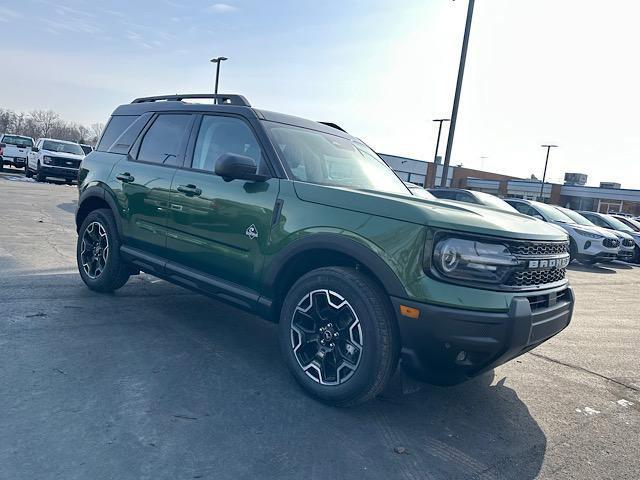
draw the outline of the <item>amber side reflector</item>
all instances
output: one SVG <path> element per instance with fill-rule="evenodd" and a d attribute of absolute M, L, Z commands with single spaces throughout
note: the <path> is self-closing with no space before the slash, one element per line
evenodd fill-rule
<path fill-rule="evenodd" d="M 400 313 L 404 316 L 414 319 L 415 319 L 419 318 L 420 312 L 420 310 L 415 308 L 409 307 L 404 305 L 400 305 Z"/>

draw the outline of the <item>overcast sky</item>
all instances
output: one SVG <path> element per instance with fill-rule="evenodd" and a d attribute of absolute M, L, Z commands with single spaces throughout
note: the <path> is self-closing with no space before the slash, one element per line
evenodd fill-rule
<path fill-rule="evenodd" d="M 450 115 L 467 4 L 465 0 L 360 0 L 286 1 L 236 0 L 219 3 L 196 0 L 123 0 L 95 2 L 90 0 L 2 0 L 0 7 L 0 107 L 19 110 L 54 109 L 66 119 L 85 123 L 104 122 L 116 106 L 135 97 L 166 93 L 212 91 L 214 70 L 207 59 L 223 54 L 231 59 L 222 65 L 221 91 L 245 94 L 254 106 L 340 124 L 380 152 L 431 160 L 437 131 L 430 119 Z M 566 171 L 588 173 L 591 186 L 600 181 L 618 181 L 626 188 L 640 188 L 640 69 L 638 62 L 640 3 L 635 0 L 477 0 L 452 162 L 520 176 L 542 175 L 544 153 L 539 144 L 550 142 L 561 146 L 551 153 L 550 178 L 560 183 Z"/>

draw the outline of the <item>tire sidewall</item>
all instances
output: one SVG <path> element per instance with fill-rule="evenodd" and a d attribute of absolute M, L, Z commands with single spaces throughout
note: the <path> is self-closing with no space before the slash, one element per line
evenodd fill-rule
<path fill-rule="evenodd" d="M 76 252 L 77 264 L 79 272 L 84 282 L 89 288 L 100 291 L 109 290 L 108 286 L 112 278 L 117 275 L 118 265 L 120 261 L 119 249 L 120 245 L 115 224 L 109 211 L 100 209 L 90 212 L 83 222 L 79 230 Z M 94 222 L 99 222 L 103 227 L 107 235 L 108 245 L 108 255 L 104 270 L 98 278 L 93 279 L 86 274 L 82 265 L 81 252 L 82 239 L 87 226 Z"/>
<path fill-rule="evenodd" d="M 279 337 L 282 353 L 289 369 L 297 381 L 313 395 L 323 400 L 336 403 L 347 402 L 369 388 L 374 382 L 379 368 L 380 360 L 378 356 L 380 349 L 380 333 L 373 317 L 379 314 L 364 297 L 346 277 L 340 276 L 327 269 L 322 269 L 317 273 L 311 272 L 296 282 L 287 295 L 282 308 L 279 329 Z M 312 291 L 320 289 L 331 290 L 342 296 L 351 306 L 355 312 L 361 324 L 363 340 L 362 355 L 357 369 L 347 381 L 338 385 L 322 385 L 307 375 L 300 366 L 293 352 L 290 335 L 292 317 L 296 307 L 302 298 Z"/>

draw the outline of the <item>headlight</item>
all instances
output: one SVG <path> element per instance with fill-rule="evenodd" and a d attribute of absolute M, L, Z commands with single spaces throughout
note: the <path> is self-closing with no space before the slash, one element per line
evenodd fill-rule
<path fill-rule="evenodd" d="M 52 157 L 47 156 L 43 156 L 43 162 L 46 164 L 50 164 L 52 161 Z"/>
<path fill-rule="evenodd" d="M 508 275 L 519 265 L 519 261 L 509 250 L 507 246 L 497 243 L 488 243 L 477 240 L 452 237 L 445 237 L 436 241 L 434 246 L 431 265 L 440 275 L 454 280 L 498 284 L 504 283 Z"/>
<path fill-rule="evenodd" d="M 580 235 L 590 238 L 595 239 L 600 239 L 604 238 L 604 236 L 596 234 L 580 229 L 575 228 L 574 231 Z"/>

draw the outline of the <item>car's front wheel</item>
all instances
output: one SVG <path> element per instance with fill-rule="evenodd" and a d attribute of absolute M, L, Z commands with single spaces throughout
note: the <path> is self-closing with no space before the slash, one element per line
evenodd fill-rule
<path fill-rule="evenodd" d="M 37 182 L 44 182 L 46 179 L 46 177 L 43 172 L 42 172 L 40 163 L 38 161 L 37 167 L 36 174 L 35 178 Z"/>
<path fill-rule="evenodd" d="M 25 172 L 24 172 L 26 177 L 28 178 L 32 178 L 33 175 L 31 171 L 28 166 L 28 162 L 26 165 L 25 163 Z"/>
<path fill-rule="evenodd" d="M 397 367 L 400 343 L 398 329 L 385 293 L 372 279 L 355 269 L 342 267 L 325 267 L 311 271 L 303 276 L 295 283 L 286 296 L 281 312 L 279 331 L 281 348 L 288 367 L 296 380 L 310 394 L 327 403 L 338 406 L 352 406 L 372 399 L 384 389 Z"/>
<path fill-rule="evenodd" d="M 90 212 L 83 222 L 79 231 L 77 246 L 77 261 L 79 272 L 84 282 L 90 289 L 101 292 L 111 292 L 122 287 L 130 277 L 131 271 L 128 265 L 120 257 L 120 243 L 114 218 L 110 210 L 106 209 L 99 209 Z"/>

